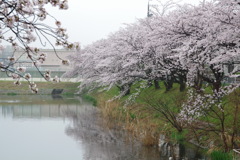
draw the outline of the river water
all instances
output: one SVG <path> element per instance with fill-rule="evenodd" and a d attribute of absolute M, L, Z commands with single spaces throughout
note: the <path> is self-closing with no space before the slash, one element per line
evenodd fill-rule
<path fill-rule="evenodd" d="M 169 158 L 165 155 L 161 156 L 159 150 L 156 148 L 149 148 L 141 146 L 138 142 L 133 140 L 127 136 L 121 130 L 115 131 L 109 130 L 101 126 L 101 119 L 99 116 L 97 108 L 92 106 L 90 103 L 84 101 L 79 97 L 71 97 L 65 98 L 61 97 L 43 96 L 37 95 L 39 96 L 0 96 L 0 160 L 164 160 Z M 194 150 L 188 153 L 194 154 L 189 159 L 197 160 L 202 159 L 202 155 L 197 155 Z"/>

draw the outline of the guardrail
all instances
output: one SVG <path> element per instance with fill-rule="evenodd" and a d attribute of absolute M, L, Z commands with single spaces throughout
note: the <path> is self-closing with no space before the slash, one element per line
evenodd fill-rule
<path fill-rule="evenodd" d="M 240 160 L 240 149 L 233 149 L 233 160 Z"/>

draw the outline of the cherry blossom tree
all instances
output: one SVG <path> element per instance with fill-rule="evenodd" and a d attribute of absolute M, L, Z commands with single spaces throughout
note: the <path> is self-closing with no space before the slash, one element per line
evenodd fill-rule
<path fill-rule="evenodd" d="M 229 133 L 235 133 L 231 126 L 226 125 L 229 120 L 229 114 L 235 118 L 237 114 L 229 113 L 229 109 L 226 105 L 226 96 L 228 95 L 238 88 L 239 88 L 239 84 L 233 83 L 227 86 L 223 86 L 222 83 L 225 77 L 229 77 L 240 70 L 236 69 L 229 73 L 224 72 L 224 64 L 230 64 L 239 59 L 239 6 L 236 1 L 216 1 L 213 3 L 209 3 L 204 6 L 200 6 L 186 11 L 180 16 L 185 16 L 178 20 L 179 28 L 173 31 L 186 37 L 183 46 L 178 49 L 180 56 L 183 60 L 183 66 L 189 67 L 188 68 L 187 80 L 189 85 L 195 89 L 189 89 L 189 95 L 187 103 L 184 104 L 180 116 L 183 119 L 188 121 L 188 123 L 195 123 L 204 117 L 209 117 L 206 119 L 214 119 L 220 124 L 215 126 L 214 127 L 211 120 L 206 124 L 209 124 L 209 131 L 206 126 L 198 127 L 198 129 L 204 129 L 207 131 L 213 132 L 221 135 L 222 141 L 225 151 L 229 151 L 233 146 L 232 142 L 230 146 L 227 141 L 227 129 Z M 206 93 L 203 83 L 210 85 L 213 88 L 211 93 Z"/>
<path fill-rule="evenodd" d="M 224 78 L 234 76 L 239 70 L 238 66 L 229 73 L 225 72 L 225 65 L 233 64 L 235 61 L 240 59 L 239 49 L 240 21 L 240 10 L 239 2 L 234 0 L 218 0 L 210 2 L 206 2 L 197 6 L 187 5 L 181 6 L 164 14 L 155 14 L 148 18 L 139 20 L 135 23 L 129 25 L 112 34 L 107 38 L 96 42 L 83 49 L 71 59 L 75 62 L 75 68 L 66 76 L 76 75 L 83 80 L 80 88 L 86 86 L 94 88 L 99 87 L 108 89 L 114 86 L 119 86 L 121 93 L 128 92 L 132 84 L 141 82 L 164 81 L 167 90 L 171 89 L 173 83 L 180 83 L 180 91 L 184 91 L 187 83 L 188 93 L 188 97 L 185 103 L 178 108 L 178 112 L 174 112 L 174 122 L 181 125 L 180 130 L 184 129 L 187 125 L 192 126 L 195 124 L 208 124 L 208 126 L 204 125 L 197 125 L 196 129 L 203 130 L 220 134 L 222 138 L 222 143 L 226 152 L 233 147 L 233 143 L 229 146 L 226 133 L 229 131 L 233 136 L 236 135 L 237 115 L 230 110 L 238 110 L 238 104 L 234 108 L 230 108 L 225 104 L 230 102 L 226 101 L 226 97 L 234 92 L 239 88 L 240 84 L 236 83 L 229 84 L 225 86 L 223 84 Z M 235 128 L 230 126 L 226 122 L 231 120 L 228 115 L 232 115 Z M 164 105 L 154 104 L 153 108 L 161 109 Z M 137 92 L 148 86 L 145 82 Z M 210 120 L 219 122 L 214 127 Z M 128 97 L 132 98 L 138 95 L 138 93 L 134 93 Z M 200 123 L 202 121 L 206 122 Z"/>
<path fill-rule="evenodd" d="M 159 80 L 159 75 L 154 64 L 156 63 L 156 46 L 150 41 L 151 37 L 149 37 L 150 29 L 145 22 L 140 22 L 140 23 L 128 25 L 117 32 L 109 36 L 108 39 L 98 41 L 89 46 L 82 50 L 79 54 L 72 57 L 73 61 L 75 61 L 75 68 L 70 72 L 65 75 L 69 76 L 77 74 L 83 79 L 81 86 L 87 85 L 88 84 L 93 86 L 97 84 L 99 86 L 108 86 L 110 87 L 115 86 L 119 87 L 120 91 L 125 94 L 129 93 L 130 88 L 133 83 L 140 80 L 152 81 L 153 80 Z"/>
<path fill-rule="evenodd" d="M 106 39 L 94 43 L 83 50 L 79 58 L 74 56 L 75 62 L 80 64 L 75 67 L 75 72 L 80 74 L 85 77 L 83 82 L 98 84 L 100 86 L 109 86 L 129 84 L 139 80 L 154 81 L 164 80 L 167 88 L 169 90 L 174 82 L 180 83 L 182 91 L 185 87 L 186 81 L 189 87 L 193 87 L 200 92 L 203 88 L 203 83 L 208 84 L 212 87 L 213 91 L 220 91 L 224 77 L 231 75 L 235 73 L 224 74 L 224 64 L 229 64 L 233 63 L 235 59 L 239 58 L 239 45 L 238 41 L 239 37 L 239 6 L 236 1 L 230 1 L 218 0 L 220 1 L 206 2 L 198 6 L 185 5 L 174 10 L 166 14 L 155 14 L 150 18 L 140 20 L 136 23 L 128 25 L 124 28 L 113 34 Z M 234 70 L 236 73 L 238 70 Z"/>
<path fill-rule="evenodd" d="M 179 32 L 188 38 L 183 48 L 180 48 L 181 58 L 189 60 L 184 64 L 191 67 L 188 76 L 188 82 L 194 84 L 199 79 L 208 83 L 212 85 L 213 90 L 219 90 L 224 77 L 224 71 L 223 64 L 233 62 L 239 55 L 239 45 L 236 41 L 240 38 L 238 36 L 239 31 L 238 22 L 238 15 L 234 15 L 234 11 L 238 13 L 239 8 L 235 5 L 226 7 L 223 7 L 224 4 L 220 3 L 216 4 L 211 4 L 207 5 L 202 8 L 198 8 L 192 11 L 189 11 L 185 14 L 188 18 L 181 18 L 179 21 L 181 26 Z M 183 21 L 187 19 L 187 21 Z"/>
<path fill-rule="evenodd" d="M 68 43 L 68 36 L 65 29 L 61 27 L 61 22 L 55 19 L 46 9 L 46 5 L 52 5 L 52 7 L 57 7 L 60 9 L 64 10 L 68 9 L 68 5 L 67 0 L 17 0 L 19 1 L 11 0 L 0 0 L 0 49 L 4 49 L 1 43 L 7 44 L 12 46 L 14 50 L 12 54 L 8 59 L 8 61 L 0 63 L 0 67 L 2 71 L 6 72 L 6 74 L 16 80 L 15 84 L 18 85 L 20 84 L 20 79 L 22 78 L 28 81 L 31 89 L 33 92 L 37 93 L 38 89 L 37 90 L 36 84 L 29 82 L 31 75 L 28 73 L 25 74 L 26 68 L 22 67 L 17 68 L 13 66 L 18 63 L 19 59 L 23 56 L 27 57 L 28 59 L 32 61 L 33 65 L 37 68 L 39 72 L 47 81 L 51 80 L 58 81 L 58 77 L 51 79 L 50 72 L 42 73 L 38 68 L 38 64 L 44 63 L 47 57 L 46 54 L 41 52 L 38 47 L 32 47 L 34 46 L 33 42 L 40 41 L 43 47 L 48 43 L 52 47 L 62 64 L 66 65 L 70 64 L 68 60 L 63 59 L 57 55 L 55 48 L 55 46 L 62 46 L 68 49 L 79 48 L 79 44 Z M 47 18 L 52 18 L 55 22 L 55 26 L 51 26 L 44 23 Z M 20 49 L 23 53 L 20 55 L 16 55 L 15 52 Z M 56 43 L 54 45 L 50 39 L 55 39 Z"/>
<path fill-rule="evenodd" d="M 127 85 L 132 83 L 131 78 L 127 76 L 128 74 L 125 69 L 126 69 L 125 63 L 123 63 L 125 60 L 122 54 L 125 46 L 120 44 L 121 43 L 116 43 L 116 38 L 115 40 L 117 34 L 113 34 L 109 39 L 103 39 L 96 42 L 90 45 L 79 51 L 79 53 L 69 58 L 73 61 L 75 67 L 73 70 L 65 74 L 66 77 L 71 77 L 76 74 L 78 78 L 81 79 L 80 92 L 85 88 L 87 88 L 91 90 L 98 87 L 106 88 L 110 88 L 113 86 L 118 86 L 122 92 L 122 93 L 128 91 Z"/>

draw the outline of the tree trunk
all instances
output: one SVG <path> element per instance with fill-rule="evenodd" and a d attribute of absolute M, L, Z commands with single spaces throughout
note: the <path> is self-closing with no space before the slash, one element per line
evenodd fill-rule
<path fill-rule="evenodd" d="M 217 81 L 213 83 L 213 92 L 215 89 L 218 93 L 221 86 L 221 81 Z"/>
<path fill-rule="evenodd" d="M 231 149 L 234 149 L 235 145 L 235 137 L 237 134 L 238 129 L 237 131 L 238 127 L 239 129 L 238 124 L 237 122 L 239 121 L 238 117 L 239 119 L 239 107 L 240 101 L 238 100 L 239 99 L 234 97 L 239 97 L 240 95 L 238 95 L 238 94 L 235 90 L 234 93 L 233 99 L 231 99 L 232 103 L 233 101 L 235 105 L 234 117 L 233 119 L 233 123 L 232 127 L 233 126 L 232 130 L 231 143 Z"/>
<path fill-rule="evenodd" d="M 179 76 L 180 92 L 183 92 L 185 90 L 186 86 L 186 82 L 185 82 L 183 77 Z"/>
<path fill-rule="evenodd" d="M 180 92 L 183 92 L 186 88 L 186 84 L 187 83 L 183 82 L 181 83 L 180 84 Z"/>
<path fill-rule="evenodd" d="M 166 92 L 168 92 L 173 86 L 173 81 L 172 80 L 168 80 L 164 82 L 164 84 L 166 88 Z"/>
<path fill-rule="evenodd" d="M 152 80 L 148 80 L 147 83 L 148 87 L 151 87 L 153 85 Z"/>
<path fill-rule="evenodd" d="M 126 96 L 130 94 L 130 91 L 132 83 L 128 84 L 126 84 L 120 87 L 121 94 L 122 92 L 124 97 L 125 96 Z"/>
<path fill-rule="evenodd" d="M 221 120 L 220 118 L 221 124 L 221 134 L 223 142 L 224 147 L 224 151 L 227 152 L 229 151 L 229 147 L 228 146 L 226 134 L 227 134 L 225 131 L 225 125 L 224 124 L 225 118 L 224 114 L 221 115 L 223 116 Z"/>
<path fill-rule="evenodd" d="M 125 92 L 124 96 L 126 96 L 130 94 L 130 86 Z"/>
<path fill-rule="evenodd" d="M 224 151 L 227 152 L 229 151 L 229 148 L 227 143 L 227 139 L 225 133 L 222 133 L 222 137 L 224 145 Z"/>
<path fill-rule="evenodd" d="M 198 74 L 198 75 L 194 82 L 194 87 L 196 90 L 196 91 L 201 93 L 202 92 L 201 89 L 202 89 L 203 81 L 202 77 Z"/>
<path fill-rule="evenodd" d="M 154 81 L 154 85 L 156 90 L 159 90 L 160 88 L 159 81 L 155 80 Z"/>

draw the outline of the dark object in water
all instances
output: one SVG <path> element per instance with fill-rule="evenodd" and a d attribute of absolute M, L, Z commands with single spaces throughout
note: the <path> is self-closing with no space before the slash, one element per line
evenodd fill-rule
<path fill-rule="evenodd" d="M 54 95 L 61 94 L 63 91 L 63 89 L 53 89 L 51 94 Z"/>

